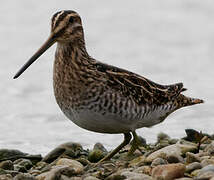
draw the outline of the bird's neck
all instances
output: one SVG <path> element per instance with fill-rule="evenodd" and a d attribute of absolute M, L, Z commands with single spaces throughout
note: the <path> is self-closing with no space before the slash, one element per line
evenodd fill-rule
<path fill-rule="evenodd" d="M 56 59 L 59 58 L 64 61 L 71 61 L 75 62 L 90 58 L 89 57 L 89 56 L 86 49 L 85 44 L 84 38 L 83 40 L 79 39 L 79 40 L 72 42 L 67 42 L 61 43 L 60 41 L 57 45 L 56 55 Z"/>

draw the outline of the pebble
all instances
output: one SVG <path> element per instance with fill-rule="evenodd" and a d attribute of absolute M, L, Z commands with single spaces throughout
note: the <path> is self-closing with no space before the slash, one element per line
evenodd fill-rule
<path fill-rule="evenodd" d="M 136 170 L 135 168 L 133 172 L 140 173 L 144 174 L 151 175 L 152 168 L 149 166 L 142 166 L 138 167 Z"/>
<path fill-rule="evenodd" d="M 212 159 L 205 159 L 201 161 L 202 167 L 204 167 L 211 164 L 214 165 L 214 160 Z"/>
<path fill-rule="evenodd" d="M 90 153 L 89 151 L 88 159 L 90 162 L 95 163 L 99 161 L 100 160 L 105 157 L 106 153 L 105 153 L 102 151 L 98 149 L 96 149 L 92 150 Z"/>
<path fill-rule="evenodd" d="M 76 158 L 80 156 L 82 151 L 83 151 L 83 149 L 81 145 L 79 143 L 67 142 L 68 143 L 64 143 L 58 146 L 46 155 L 42 160 L 43 161 L 49 163 L 53 162 L 55 160 L 59 157 L 64 155 L 68 155 L 73 158 Z"/>
<path fill-rule="evenodd" d="M 14 164 L 14 170 L 18 172 L 20 172 L 27 173 L 27 169 L 25 167 L 18 164 Z"/>
<path fill-rule="evenodd" d="M 195 155 L 194 153 L 188 152 L 186 154 L 186 163 L 199 162 L 201 161 L 199 156 Z"/>
<path fill-rule="evenodd" d="M 96 162 L 103 158 L 105 154 L 109 153 L 101 143 L 95 143 L 93 150 L 89 153 L 89 150 L 83 150 L 80 144 L 71 142 L 69 143 L 65 143 L 59 146 L 45 156 L 41 162 L 41 155 L 30 155 L 26 154 L 17 156 L 9 160 L 0 161 L 0 180 L 49 180 L 57 179 L 64 180 L 99 180 L 103 179 L 110 180 L 121 180 L 125 179 L 130 180 L 150 180 L 155 179 L 170 180 L 174 179 L 181 180 L 199 180 L 210 179 L 214 180 L 214 156 L 212 148 L 214 147 L 214 141 L 207 141 L 201 145 L 203 146 L 197 154 L 197 144 L 183 140 L 179 140 L 176 144 L 170 144 L 168 135 L 161 134 L 159 138 L 159 143 L 153 144 L 154 145 L 148 144 L 141 149 L 144 154 L 137 153 L 131 158 L 124 158 L 127 153 L 118 153 L 117 158 L 113 158 L 112 160 L 104 162 L 98 165 L 90 162 Z M 17 151 L 6 150 L 7 157 L 9 153 Z M 5 152 L 5 150 L 0 149 L 0 152 Z"/>
<path fill-rule="evenodd" d="M 214 172 L 214 165 L 208 165 L 204 167 L 201 169 L 201 172 L 205 172 L 210 171 Z"/>
<path fill-rule="evenodd" d="M 153 160 L 151 164 L 151 167 L 153 167 L 164 164 L 167 164 L 167 161 L 161 158 L 157 158 Z"/>
<path fill-rule="evenodd" d="M 16 175 L 13 180 L 36 180 L 36 178 L 28 173 L 21 173 L 17 175 Z"/>
<path fill-rule="evenodd" d="M 107 153 L 108 152 L 104 146 L 102 146 L 104 145 L 100 143 L 96 143 L 93 148 L 93 150 L 101 150 L 103 152 Z"/>
<path fill-rule="evenodd" d="M 177 143 L 177 144 L 170 145 L 161 149 L 158 150 L 149 155 L 146 159 L 146 162 L 150 163 L 155 159 L 159 157 L 160 158 L 166 159 L 167 157 L 168 156 L 176 154 L 176 155 L 180 155 L 184 154 L 189 151 L 192 151 L 196 149 L 196 146 L 191 145 L 187 144 L 181 144 Z"/>
<path fill-rule="evenodd" d="M 0 180 L 12 180 L 14 178 L 9 174 L 2 174 L 4 175 L 0 175 Z"/>
<path fill-rule="evenodd" d="M 202 167 L 202 165 L 198 162 L 194 162 L 186 166 L 186 171 L 187 173 L 191 173 L 193 171 L 197 169 L 201 169 Z"/>
<path fill-rule="evenodd" d="M 85 180 L 100 180 L 97 178 L 92 176 L 88 176 L 88 177 L 82 179 Z"/>
<path fill-rule="evenodd" d="M 184 159 L 181 155 L 177 154 L 170 154 L 166 156 L 166 159 L 168 163 L 178 163 L 181 162 L 179 163 L 184 163 Z"/>
<path fill-rule="evenodd" d="M 170 140 L 170 137 L 166 134 L 162 132 L 160 133 L 158 133 L 157 138 L 157 142 L 159 142 L 163 140 Z"/>
<path fill-rule="evenodd" d="M 184 175 L 185 169 L 185 165 L 180 163 L 175 163 L 177 164 L 171 164 L 163 165 L 155 166 L 157 167 L 153 168 L 152 173 L 152 177 L 156 178 L 160 178 L 161 179 L 162 177 L 162 180 L 172 180 L 176 178 L 183 177 Z"/>
<path fill-rule="evenodd" d="M 203 150 L 208 153 L 210 154 L 208 155 L 214 155 L 214 142 L 210 143 L 212 144 L 207 145 L 205 149 Z"/>
<path fill-rule="evenodd" d="M 138 173 L 127 171 L 125 171 L 121 173 L 121 176 L 124 176 L 126 179 L 131 180 L 152 180 L 153 178 L 145 174 Z"/>
<path fill-rule="evenodd" d="M 144 156 L 141 156 L 137 157 L 129 162 L 129 167 L 141 166 L 145 164 L 146 157 Z"/>
<path fill-rule="evenodd" d="M 72 168 L 66 165 L 60 165 L 56 166 L 52 166 L 51 170 L 47 172 L 45 172 L 37 176 L 36 177 L 37 180 L 46 180 L 47 178 L 47 180 L 51 179 L 49 180 L 56 179 L 60 179 L 62 175 L 69 177 L 70 177 L 76 174 L 74 168 Z"/>
<path fill-rule="evenodd" d="M 28 159 L 24 159 L 23 158 L 19 159 L 18 158 L 15 162 L 14 160 L 14 164 L 16 164 L 20 166 L 22 166 L 26 169 L 28 170 L 33 166 L 32 162 Z"/>
<path fill-rule="evenodd" d="M 79 162 L 78 161 L 66 158 L 63 158 L 59 159 L 56 163 L 56 165 L 65 165 L 71 167 L 73 170 L 74 168 L 74 173 L 77 174 L 79 174 L 83 172 L 83 165 Z"/>
<path fill-rule="evenodd" d="M 0 149 L 0 160 L 5 159 L 11 159 L 12 157 L 16 158 L 14 157 L 26 156 L 27 154 L 28 153 L 24 153 L 18 150 L 12 149 Z"/>
<path fill-rule="evenodd" d="M 0 162 L 0 168 L 6 170 L 13 170 L 14 169 L 13 162 L 11 160 L 8 160 Z"/>

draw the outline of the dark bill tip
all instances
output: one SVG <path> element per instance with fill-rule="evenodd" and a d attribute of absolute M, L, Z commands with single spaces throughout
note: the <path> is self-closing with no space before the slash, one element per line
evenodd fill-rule
<path fill-rule="evenodd" d="M 47 40 L 34 55 L 27 61 L 15 75 L 13 78 L 14 79 L 18 78 L 27 68 L 41 56 L 45 51 L 55 43 L 55 39 L 53 35 L 51 35 Z"/>

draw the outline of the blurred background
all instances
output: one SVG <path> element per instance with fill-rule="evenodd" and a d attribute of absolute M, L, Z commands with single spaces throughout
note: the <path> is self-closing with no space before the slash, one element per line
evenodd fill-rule
<path fill-rule="evenodd" d="M 100 134 L 81 129 L 66 118 L 57 106 L 53 93 L 52 82 L 52 72 L 56 45 L 51 48 L 17 80 L 11 79 L 17 71 L 40 46 L 48 37 L 50 30 L 50 19 L 56 11 L 68 9 L 77 11 L 81 15 L 85 32 L 85 37 L 88 51 L 91 56 L 106 63 L 128 69 L 144 76 L 158 83 L 167 84 L 183 82 L 188 91 L 184 94 L 206 100 L 205 104 L 184 108 L 169 116 L 163 123 L 151 128 L 144 128 L 137 130 L 138 134 L 146 138 L 147 142 L 155 142 L 158 132 L 164 132 L 175 138 L 184 137 L 186 128 L 191 128 L 212 134 L 214 133 L 214 125 L 213 121 L 214 113 L 214 86 L 213 82 L 214 72 L 214 50 L 214 1 L 208 0 L 164 0 L 160 1 L 150 0 L 138 0 L 134 1 L 114 0 L 103 1 L 97 0 L 86 1 L 82 0 L 59 1 L 53 0 L 40 1 L 26 0 L 18 1 L 8 0 L 1 2 L 0 13 L 0 36 L 1 40 L 0 53 L 0 148 L 15 148 L 30 153 L 40 153 L 45 154 L 59 144 L 70 141 L 81 143 L 86 148 L 90 148 L 97 142 L 102 142 L 109 150 L 115 147 L 123 140 L 123 135 Z"/>

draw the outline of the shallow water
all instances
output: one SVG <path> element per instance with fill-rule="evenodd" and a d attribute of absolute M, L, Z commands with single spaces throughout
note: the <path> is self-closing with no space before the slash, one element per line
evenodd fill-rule
<path fill-rule="evenodd" d="M 213 70 L 214 46 L 214 2 L 207 0 L 203 1 L 197 0 L 173 0 L 153 1 L 149 0 L 141 1 L 134 1 L 111 0 L 103 2 L 97 0 L 85 1 L 81 0 L 69 1 L 58 1 L 54 0 L 40 1 L 27 0 L 17 1 L 8 0 L 1 3 L 0 12 L 0 32 L 1 36 L 0 57 L 0 76 L 1 80 L 0 87 L 1 91 L 0 100 L 0 148 L 16 148 L 31 153 L 46 153 L 55 146 L 68 141 L 80 142 L 83 146 L 91 148 L 95 142 L 101 142 L 109 149 L 114 147 L 122 141 L 123 135 L 100 134 L 87 131 L 78 127 L 64 117 L 57 105 L 54 98 L 52 86 L 52 69 L 55 46 L 50 49 L 31 67 L 17 80 L 11 79 L 15 73 L 39 47 L 46 39 L 50 31 L 50 19 L 53 13 L 62 9 L 69 9 L 76 10 L 82 17 L 85 32 L 87 48 L 90 55 L 104 62 L 125 68 L 140 74 L 159 83 L 168 84 L 182 81 L 187 89 L 187 95 L 204 99 L 206 104 L 185 108 L 174 113 L 161 124 L 149 129 L 144 128 L 137 131 L 139 135 L 145 137 L 148 142 L 154 142 L 158 133 L 163 131 L 172 137 L 177 138 L 184 136 L 186 128 L 192 128 L 213 134 L 214 100 Z"/>

